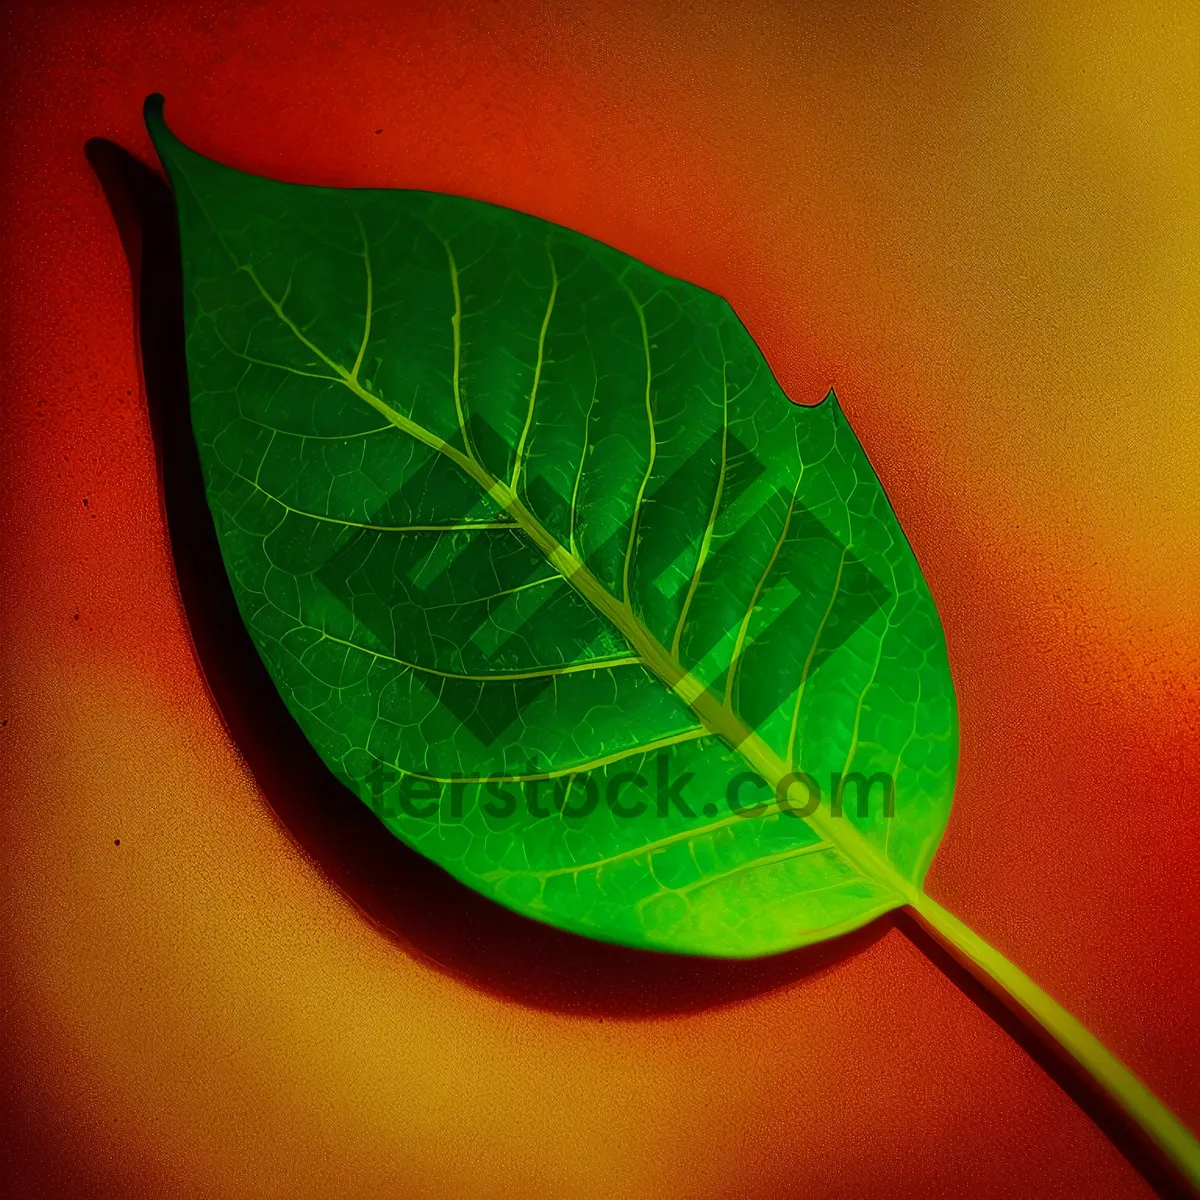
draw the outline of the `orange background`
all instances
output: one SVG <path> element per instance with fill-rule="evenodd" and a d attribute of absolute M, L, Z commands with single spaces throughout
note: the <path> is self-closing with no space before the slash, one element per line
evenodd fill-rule
<path fill-rule="evenodd" d="M 728 297 L 794 397 L 809 402 L 834 385 L 906 528 L 943 614 L 962 710 L 962 762 L 956 806 L 928 888 L 1084 1020 L 1194 1128 L 1200 1127 L 1197 942 L 1200 886 L 1200 16 L 1195 6 L 953 6 L 732 3 L 482 5 L 92 2 L 18 5 L 4 33 L 3 358 L 3 694 L 4 1046 L 12 1111 L 5 1152 L 16 1194 L 150 1196 L 1144 1197 L 1149 1188 L 1098 1129 L 991 1017 L 886 922 L 839 963 L 790 958 L 709 988 L 701 966 L 671 963 L 673 1000 L 636 997 L 669 977 L 586 948 L 563 951 L 573 976 L 545 994 L 415 948 L 367 923 L 273 817 L 206 691 L 176 594 L 139 378 L 128 266 L 83 142 L 103 135 L 154 161 L 139 115 L 144 95 L 164 91 L 171 124 L 188 144 L 242 169 L 305 183 L 411 186 L 469 194 L 555 219 Z M 589 995 L 612 968 L 634 1001 Z"/>

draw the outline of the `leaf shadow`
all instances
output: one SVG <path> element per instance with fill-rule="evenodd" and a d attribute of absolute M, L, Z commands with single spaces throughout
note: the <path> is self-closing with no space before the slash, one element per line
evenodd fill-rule
<path fill-rule="evenodd" d="M 94 137 L 84 151 L 101 184 L 118 229 L 131 274 L 143 382 L 156 454 L 160 494 L 180 594 L 198 661 L 222 717 L 277 818 L 325 876 L 390 939 L 453 976 L 493 994 L 546 1010 L 629 1019 L 694 1011 L 743 1000 L 821 973 L 877 941 L 893 926 L 890 917 L 825 944 L 757 960 L 727 960 L 659 954 L 594 941 L 527 919 L 472 891 L 383 829 L 375 816 L 326 769 L 283 704 L 243 624 L 227 578 L 206 498 L 190 418 L 184 343 L 183 285 L 174 196 L 162 177 L 115 143 Z"/>

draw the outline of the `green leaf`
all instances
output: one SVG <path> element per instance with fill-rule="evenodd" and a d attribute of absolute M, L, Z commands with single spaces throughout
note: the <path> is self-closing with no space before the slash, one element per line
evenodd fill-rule
<path fill-rule="evenodd" d="M 184 260 L 188 362 L 194 427 L 221 549 L 244 621 L 284 701 L 328 766 L 400 837 L 470 886 L 526 915 L 591 936 L 657 949 L 727 956 L 762 955 L 837 935 L 903 903 L 919 885 L 947 822 L 958 756 L 955 700 L 939 618 L 917 564 L 868 460 L 832 394 L 814 408 L 791 404 L 726 301 L 570 230 L 483 202 L 416 191 L 334 189 L 283 184 L 231 170 L 183 146 L 151 105 L 147 123 L 176 190 Z"/>
<path fill-rule="evenodd" d="M 730 956 L 762 955 L 837 935 L 903 904 L 971 972 L 1073 1061 L 1199 1195 L 1200 1145 L 1131 1070 L 1030 978 L 923 891 L 922 880 L 949 817 L 958 751 L 955 699 L 937 610 L 882 488 L 832 393 L 813 408 L 789 404 L 747 331 L 721 298 L 549 222 L 476 201 L 414 191 L 305 188 L 246 175 L 199 156 L 168 131 L 158 95 L 146 101 L 147 126 L 175 187 L 181 231 L 193 423 L 220 546 L 242 617 L 284 701 L 326 764 L 399 836 L 472 887 L 526 915 L 594 937 L 660 950 Z"/>

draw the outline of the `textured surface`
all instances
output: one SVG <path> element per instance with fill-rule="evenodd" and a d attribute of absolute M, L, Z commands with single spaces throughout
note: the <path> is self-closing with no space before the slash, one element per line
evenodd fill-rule
<path fill-rule="evenodd" d="M 808 403 L 834 386 L 890 495 L 942 612 L 960 697 L 963 757 L 954 811 L 927 886 L 1078 1014 L 1197 1127 L 1196 973 L 1200 680 L 1196 303 L 1197 33 L 1194 16 L 1113 5 L 817 11 L 816 6 L 618 5 L 609 0 L 564 17 L 506 4 L 399 18 L 396 4 L 320 4 L 32 4 L 3 40 L 3 398 L 4 712 L 4 1019 L 17 1193 L 48 1196 L 502 1196 L 1147 1198 L 1146 1188 L 1077 1107 L 898 933 L 820 977 L 794 975 L 753 1000 L 681 1015 L 614 1019 L 595 973 L 580 973 L 571 1011 L 501 998 L 389 941 L 361 920 L 274 821 L 210 705 L 174 597 L 136 360 L 127 268 L 105 202 L 81 152 L 85 138 L 107 135 L 154 162 L 140 113 L 147 92 L 170 93 L 175 127 L 190 144 L 247 170 L 306 183 L 416 187 L 474 195 L 565 223 L 728 297 L 753 329 L 788 395 Z M 548 957 L 528 973 L 545 985 L 560 965 Z M 700 960 L 670 960 L 685 981 Z"/>
<path fill-rule="evenodd" d="M 774 953 L 852 929 L 902 902 L 888 880 L 864 874 L 840 842 L 859 837 L 906 881 L 919 885 L 946 824 L 957 762 L 957 721 L 945 645 L 933 601 L 875 474 L 832 395 L 816 408 L 790 404 L 748 333 L 722 299 L 558 225 L 469 199 L 413 191 L 312 189 L 250 176 L 193 153 L 167 129 L 157 100 L 148 105 L 151 133 L 175 184 L 183 249 L 188 364 L 194 427 L 221 548 L 242 615 L 289 709 L 329 766 L 395 833 L 473 887 L 519 911 L 580 932 L 634 945 L 721 955 Z M 747 735 L 807 780 L 802 786 L 760 776 L 742 746 Z M 816 806 L 830 818 L 821 829 L 799 814 Z"/>

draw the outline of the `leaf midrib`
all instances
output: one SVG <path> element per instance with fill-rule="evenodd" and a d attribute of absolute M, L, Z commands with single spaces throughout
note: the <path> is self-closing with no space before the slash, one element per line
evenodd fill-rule
<path fill-rule="evenodd" d="M 343 377 L 344 386 L 390 421 L 395 427 L 447 456 L 471 477 L 501 509 L 509 514 L 563 578 L 618 629 L 646 667 L 694 712 L 704 726 L 743 756 L 775 792 L 792 770 L 763 739 L 730 710 L 717 702 L 704 684 L 693 676 L 638 619 L 627 602 L 618 601 L 579 559 L 559 543 L 506 484 L 492 476 L 483 465 L 392 408 L 385 401 L 362 388 L 350 372 L 330 363 Z M 816 813 L 802 817 L 818 835 L 833 845 L 863 875 L 893 891 L 906 902 L 915 896 L 917 890 L 869 845 L 848 820 Z M 798 785 L 793 781 L 784 789 L 784 798 L 800 799 L 791 792 Z"/>

